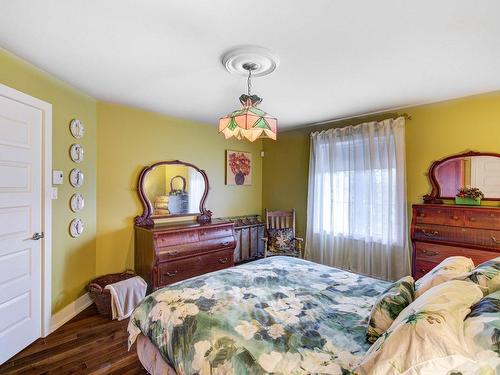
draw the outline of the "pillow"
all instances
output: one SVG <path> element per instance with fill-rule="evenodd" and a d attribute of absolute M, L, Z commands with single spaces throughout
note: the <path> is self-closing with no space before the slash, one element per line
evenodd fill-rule
<path fill-rule="evenodd" d="M 469 281 L 453 280 L 441 284 L 430 289 L 414 301 L 400 313 L 391 326 L 369 349 L 356 371 L 360 374 L 380 375 L 393 374 L 446 374 L 448 370 L 467 364 L 476 363 L 466 349 L 464 334 L 464 319 L 470 311 L 470 306 L 479 301 L 482 297 L 481 289 L 475 284 Z"/>
<path fill-rule="evenodd" d="M 464 328 L 465 338 L 468 349 L 480 362 L 483 367 L 489 366 L 491 369 L 491 373 L 495 373 L 494 370 L 496 367 L 497 373 L 500 373 L 500 291 L 488 295 L 482 299 L 475 305 L 472 308 L 464 323 Z"/>
<path fill-rule="evenodd" d="M 461 256 L 453 256 L 445 259 L 424 276 L 415 282 L 415 297 L 417 298 L 431 288 L 447 281 L 467 278 L 474 267 L 473 261 L 469 258 Z"/>
<path fill-rule="evenodd" d="M 391 325 L 398 316 L 400 312 L 410 304 L 414 299 L 414 279 L 410 276 L 406 276 L 395 282 L 380 295 L 372 309 L 369 319 L 369 323 L 367 333 L 367 340 L 373 344 Z"/>
<path fill-rule="evenodd" d="M 479 265 L 474 269 L 473 268 L 472 273 L 469 277 L 472 281 L 479 285 L 483 290 L 484 295 L 490 294 L 500 290 L 500 257 L 491 260 L 483 263 Z"/>
<path fill-rule="evenodd" d="M 289 250 L 294 248 L 293 243 L 293 232 L 292 228 L 282 228 L 278 229 L 268 229 L 268 236 L 269 240 L 268 245 L 268 250 L 274 252 L 281 252 Z"/>

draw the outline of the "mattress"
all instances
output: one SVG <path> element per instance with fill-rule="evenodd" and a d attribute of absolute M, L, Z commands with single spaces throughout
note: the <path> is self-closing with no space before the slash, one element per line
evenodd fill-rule
<path fill-rule="evenodd" d="M 148 338 L 141 334 L 137 338 L 136 342 L 137 344 L 136 350 L 140 361 L 144 368 L 152 375 L 176 375 L 175 370 L 169 365 L 165 361 L 162 357 L 158 349 L 154 345 Z"/>

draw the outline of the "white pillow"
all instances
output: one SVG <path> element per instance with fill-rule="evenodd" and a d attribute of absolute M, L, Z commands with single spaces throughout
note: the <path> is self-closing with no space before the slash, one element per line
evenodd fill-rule
<path fill-rule="evenodd" d="M 447 373 L 448 370 L 465 365 L 474 365 L 475 361 L 467 350 L 464 337 L 464 320 L 473 304 L 480 300 L 482 296 L 482 290 L 477 285 L 469 281 L 453 280 L 441 284 L 432 288 L 423 294 L 402 311 L 387 331 L 373 345 L 364 357 L 360 366 L 356 369 L 356 373 L 373 375 L 404 374 L 411 375 L 438 374 Z"/>
<path fill-rule="evenodd" d="M 469 258 L 461 256 L 453 256 L 445 259 L 424 276 L 415 282 L 415 298 L 417 298 L 431 288 L 435 286 L 451 280 L 462 280 L 468 277 L 474 268 L 474 262 Z"/>

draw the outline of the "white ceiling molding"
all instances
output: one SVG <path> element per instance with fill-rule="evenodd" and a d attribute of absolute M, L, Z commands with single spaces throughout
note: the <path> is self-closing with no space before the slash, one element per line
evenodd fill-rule
<path fill-rule="evenodd" d="M 398 0 L 362 1 L 318 0 L 310 1 L 258 0 L 250 2 L 227 0 L 202 1 L 168 0 L 150 0 L 139 2 L 132 0 L 36 0 L 0 1 L 0 46 L 98 99 L 132 106 L 216 125 L 220 116 L 238 106 L 237 97 L 244 92 L 246 78 L 228 74 L 221 62 L 221 56 L 234 46 L 249 45 L 264 47 L 279 57 L 279 67 L 270 75 L 253 81 L 253 91 L 264 97 L 266 110 L 278 118 L 281 130 L 332 119 L 486 92 L 500 90 L 500 0 L 451 0 L 406 2 Z"/>

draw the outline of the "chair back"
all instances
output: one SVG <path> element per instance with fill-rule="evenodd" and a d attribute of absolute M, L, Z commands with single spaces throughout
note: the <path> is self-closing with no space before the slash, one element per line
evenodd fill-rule
<path fill-rule="evenodd" d="M 265 209 L 266 226 L 266 230 L 273 229 L 292 228 L 293 234 L 295 237 L 295 209 L 288 211 L 281 210 L 279 211 L 269 211 Z"/>

